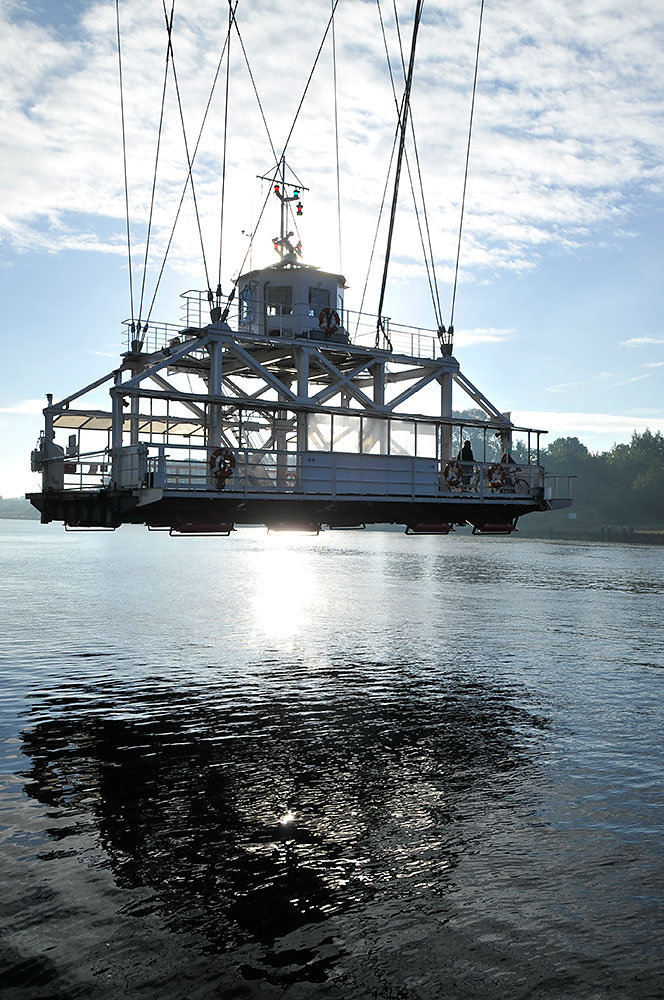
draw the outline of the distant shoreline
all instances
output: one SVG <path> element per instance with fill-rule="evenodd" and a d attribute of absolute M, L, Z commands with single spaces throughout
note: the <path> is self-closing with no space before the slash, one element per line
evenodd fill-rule
<path fill-rule="evenodd" d="M 664 545 L 664 531 L 649 531 L 617 526 L 609 526 L 595 530 L 577 531 L 568 531 L 549 525 L 536 529 L 520 526 L 512 537 L 518 539 L 533 541 L 569 541 L 583 543 L 614 543 L 659 546 Z M 15 511 L 1 510 L 2 502 L 0 502 L 0 520 L 39 521 L 41 514 L 35 509 Z M 402 527 L 394 525 L 367 526 L 367 530 L 387 531 L 400 533 L 404 531 Z M 470 534 L 470 526 L 456 529 L 456 534 Z"/>

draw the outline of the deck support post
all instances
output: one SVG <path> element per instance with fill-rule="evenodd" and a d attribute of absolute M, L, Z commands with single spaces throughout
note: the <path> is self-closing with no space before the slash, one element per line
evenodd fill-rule
<path fill-rule="evenodd" d="M 111 481 L 115 483 L 119 480 L 120 451 L 123 445 L 123 426 L 124 420 L 123 397 L 120 391 L 122 380 L 122 372 L 119 368 L 115 374 L 114 387 L 111 391 L 112 408 L 111 415 Z"/>
<path fill-rule="evenodd" d="M 297 393 L 298 401 L 305 402 L 308 400 L 309 390 L 309 352 L 305 349 L 299 347 L 295 349 L 295 357 L 297 369 Z M 297 424 L 297 449 L 298 453 L 304 452 L 307 448 L 307 428 L 306 424 L 307 418 L 306 412 L 299 411 L 296 418 Z"/>
<path fill-rule="evenodd" d="M 438 377 L 441 388 L 441 417 L 449 420 L 452 416 L 452 372 L 446 372 Z M 444 422 L 441 426 L 441 434 L 440 438 L 441 448 L 440 460 L 444 462 L 449 461 L 453 456 L 453 428 L 451 424 Z"/>
<path fill-rule="evenodd" d="M 283 490 L 287 484 L 287 479 L 286 474 L 288 470 L 287 447 L 288 444 L 287 437 L 289 426 L 292 426 L 288 418 L 288 410 L 276 410 L 274 425 L 275 429 L 275 446 L 277 451 L 276 460 L 276 484 L 278 489 Z M 278 395 L 279 402 L 287 402 L 288 398 L 285 393 L 279 392 Z"/>
<path fill-rule="evenodd" d="M 371 366 L 370 371 L 373 381 L 373 398 L 375 406 L 381 408 L 385 406 L 385 364 L 384 360 L 380 360 Z M 379 420 L 376 425 L 378 432 L 379 454 L 388 454 L 388 420 Z"/>
<path fill-rule="evenodd" d="M 130 399 L 130 445 L 137 445 L 139 442 L 139 427 L 140 397 L 137 395 L 132 395 Z M 142 368 L 141 364 L 132 364 L 130 370 L 132 379 L 141 374 Z"/>
<path fill-rule="evenodd" d="M 221 340 L 211 339 L 209 344 L 210 358 L 210 368 L 208 392 L 210 396 L 217 397 L 223 394 L 222 378 L 223 374 L 223 346 Z M 222 407 L 218 404 L 210 404 L 209 407 L 207 444 L 209 448 L 213 450 L 222 444 Z"/>
<path fill-rule="evenodd" d="M 370 370 L 373 380 L 373 399 L 376 406 L 384 406 L 385 402 L 385 362 L 382 359 L 371 366 Z"/>

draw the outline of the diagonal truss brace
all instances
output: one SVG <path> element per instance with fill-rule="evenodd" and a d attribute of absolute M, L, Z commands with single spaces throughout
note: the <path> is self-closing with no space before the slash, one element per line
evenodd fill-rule
<path fill-rule="evenodd" d="M 175 348 L 170 348 L 168 354 L 163 353 L 159 360 L 128 380 L 120 383 L 111 390 L 112 394 L 122 394 L 122 390 L 138 388 L 143 381 L 153 377 L 156 373 L 182 359 L 194 351 L 199 350 L 211 341 L 210 336 L 205 336 L 187 342 Z"/>
<path fill-rule="evenodd" d="M 483 409 L 491 418 L 503 424 L 507 427 L 511 426 L 511 422 L 498 410 L 470 380 L 459 371 L 453 374 L 454 381 L 465 391 L 467 395 Z"/>
<path fill-rule="evenodd" d="M 431 369 L 427 372 L 415 382 L 409 386 L 393 399 L 386 404 L 386 408 L 390 411 L 393 411 L 400 405 L 412 396 L 424 388 L 441 375 L 441 368 Z"/>
<path fill-rule="evenodd" d="M 248 352 L 235 341 L 230 339 L 225 341 L 226 346 L 228 351 L 239 360 L 246 364 L 247 368 L 277 392 L 285 401 L 289 400 L 293 402 L 297 401 L 297 396 L 293 393 L 290 387 L 259 362 Z"/>
<path fill-rule="evenodd" d="M 347 391 L 351 395 L 366 409 L 376 410 L 384 408 L 377 406 L 373 400 L 354 384 L 353 380 L 361 373 L 369 368 L 376 360 L 372 357 L 367 359 L 350 372 L 345 375 L 321 353 L 315 352 L 316 361 L 337 380 L 334 384 L 327 386 L 315 396 L 310 398 L 310 402 L 314 404 L 321 404 L 343 390 Z"/>

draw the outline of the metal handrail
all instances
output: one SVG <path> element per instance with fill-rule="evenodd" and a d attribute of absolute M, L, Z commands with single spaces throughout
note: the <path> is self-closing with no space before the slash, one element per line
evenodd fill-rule
<path fill-rule="evenodd" d="M 242 306 L 236 300 L 232 303 L 226 298 L 221 300 L 222 313 L 228 307 L 227 321 L 233 330 L 266 339 L 277 336 L 287 339 L 299 340 L 303 338 L 335 344 L 344 342 L 356 347 L 374 347 L 378 315 L 337 307 L 340 319 L 339 336 L 330 338 L 319 326 L 317 313 L 308 302 L 295 302 L 285 306 L 276 306 L 268 300 L 252 299 L 250 316 L 242 318 Z M 159 350 L 185 335 L 188 330 L 202 330 L 210 324 L 210 311 L 206 292 L 191 290 L 183 293 L 184 304 L 181 324 L 152 321 L 140 340 L 132 329 L 132 320 L 125 320 L 127 350 L 132 351 L 140 341 L 142 351 L 150 352 Z M 388 333 L 394 353 L 421 358 L 437 358 L 443 351 L 435 330 L 395 322 L 385 315 L 381 320 L 383 329 Z M 287 322 L 312 320 L 310 329 L 293 334 L 288 332 Z M 268 308 L 280 310 L 268 316 Z M 252 330 L 254 326 L 262 326 L 260 333 Z M 265 325 L 272 326 L 269 332 Z"/>

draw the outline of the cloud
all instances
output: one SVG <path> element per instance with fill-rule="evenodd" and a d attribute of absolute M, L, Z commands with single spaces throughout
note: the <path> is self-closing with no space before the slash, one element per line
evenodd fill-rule
<path fill-rule="evenodd" d="M 585 435 L 608 434 L 618 435 L 624 439 L 636 431 L 642 432 L 649 428 L 653 432 L 658 430 L 664 433 L 664 416 L 655 414 L 647 415 L 624 415 L 584 412 L 542 411 L 513 410 L 512 415 L 513 421 L 521 426 L 548 429 L 550 434 L 559 434 L 583 437 Z"/>
<path fill-rule="evenodd" d="M 620 342 L 619 346 L 630 346 L 657 345 L 664 344 L 664 337 L 641 336 L 643 337 L 631 338 L 625 341 Z"/>
<path fill-rule="evenodd" d="M 484 29 L 461 261 L 467 276 L 532 270 L 547 245 L 571 250 L 629 232 L 629 198 L 636 193 L 664 189 L 664 140 L 657 82 L 664 74 L 664 54 L 656 27 L 660 21 L 659 0 L 642 0 L 626 14 L 618 0 L 604 0 L 589 18 L 579 18 L 576 0 L 546 0 L 530 5 L 527 31 L 520 7 L 498 0 Z M 113 4 L 89 0 L 68 37 L 30 16 L 30 5 L 6 5 L 0 17 L 0 51 L 7 97 L 0 169 L 0 234 L 13 248 L 123 253 L 124 200 Z M 413 109 L 437 264 L 445 275 L 454 264 L 478 13 L 461 0 L 430 0 L 420 38 L 413 93 Z M 362 275 L 371 246 L 396 120 L 374 4 L 342 4 L 337 19 L 344 271 Z M 146 238 L 166 42 L 160 5 L 122 3 L 121 9 L 131 218 L 137 260 Z M 307 32 L 293 31 L 293 7 L 284 1 L 239 6 L 238 20 L 277 151 L 287 135 L 330 10 L 327 0 L 307 4 Z M 309 188 L 300 225 L 307 260 L 336 268 L 336 193 L 330 51 L 328 43 L 292 136 L 289 158 Z M 241 230 L 252 230 L 265 194 L 254 176 L 268 171 L 274 159 L 234 37 L 227 166 L 226 249 L 222 264 L 224 282 L 238 269 L 244 250 Z M 226 31 L 217 0 L 181 0 L 175 17 L 174 46 L 190 148 L 194 145 Z M 150 259 L 158 270 L 187 171 L 172 80 L 168 86 Z M 223 96 L 221 87 L 213 103 L 194 168 L 197 196 L 211 272 L 218 248 Z M 419 259 L 419 236 L 404 169 L 396 235 L 405 257 L 394 273 L 398 281 L 421 273 L 409 261 Z M 200 273 L 203 264 L 189 195 L 170 251 L 175 268 Z M 269 257 L 277 210 L 272 202 L 257 238 L 257 249 Z M 386 9 L 389 44 L 399 80 L 395 26 Z M 406 36 L 411 15 L 403 13 Z"/>
<path fill-rule="evenodd" d="M 614 386 L 622 386 L 641 381 L 650 377 L 655 373 L 653 372 L 649 372 L 647 373 L 638 375 L 626 378 L 626 379 L 613 383 Z"/>
<path fill-rule="evenodd" d="M 568 391 L 569 389 L 579 387 L 583 383 L 576 381 L 571 381 L 550 386 L 546 388 L 546 392 L 556 392 L 563 393 Z"/>
<path fill-rule="evenodd" d="M 660 361 L 656 362 L 652 362 L 644 363 L 644 367 L 649 368 L 656 369 L 664 366 L 664 361 Z"/>
<path fill-rule="evenodd" d="M 32 415 L 41 414 L 46 405 L 46 401 L 43 399 L 26 399 L 7 407 L 0 407 L 0 413 L 4 414 L 27 415 Z"/>
<path fill-rule="evenodd" d="M 495 344 L 504 342 L 513 338 L 516 336 L 516 330 L 512 328 L 491 328 L 487 327 L 455 332 L 454 337 L 455 346 L 465 347 L 472 346 L 479 344 Z"/>

